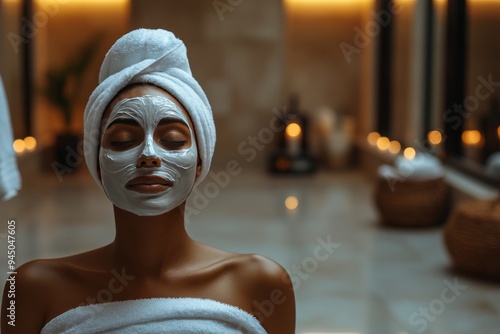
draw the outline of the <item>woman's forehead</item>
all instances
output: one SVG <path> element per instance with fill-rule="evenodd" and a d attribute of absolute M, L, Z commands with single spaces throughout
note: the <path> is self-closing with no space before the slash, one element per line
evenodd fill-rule
<path fill-rule="evenodd" d="M 156 86 L 148 84 L 138 84 L 136 85 L 132 85 L 125 88 L 116 95 L 107 107 L 103 116 L 102 123 L 104 125 L 106 121 L 114 107 L 122 100 L 137 97 L 141 97 L 146 95 L 159 96 L 164 97 L 168 99 L 177 105 L 187 119 L 191 128 L 194 128 L 190 117 L 188 113 L 182 105 L 174 96 L 162 89 Z"/>

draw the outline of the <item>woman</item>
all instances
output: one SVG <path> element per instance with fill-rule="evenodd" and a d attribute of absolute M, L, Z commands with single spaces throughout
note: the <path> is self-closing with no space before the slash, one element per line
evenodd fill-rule
<path fill-rule="evenodd" d="M 18 268 L 16 282 L 16 327 L 9 325 L 6 310 L 10 302 L 5 288 L 2 312 L 2 333 L 265 333 L 295 333 L 295 306 L 292 286 L 286 271 L 276 263 L 261 256 L 236 254 L 216 249 L 194 241 L 187 234 L 184 225 L 185 202 L 193 188 L 207 175 L 215 144 L 215 131 L 211 110 L 205 95 L 191 74 L 184 45 L 172 33 L 162 30 L 138 29 L 120 38 L 107 54 L 101 68 L 98 86 L 92 94 L 85 111 L 85 156 L 90 172 L 114 205 L 116 236 L 111 244 L 89 252 L 59 259 L 32 261 Z"/>

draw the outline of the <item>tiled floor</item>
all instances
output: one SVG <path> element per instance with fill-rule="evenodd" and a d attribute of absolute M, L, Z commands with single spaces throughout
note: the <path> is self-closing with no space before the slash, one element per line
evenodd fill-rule
<path fill-rule="evenodd" d="M 232 176 L 226 187 L 199 188 L 207 198 L 208 206 L 200 210 L 192 210 L 189 218 L 188 229 L 193 237 L 211 245 L 238 252 L 259 253 L 276 260 L 288 270 L 294 282 L 297 301 L 297 333 L 351 333 L 374 334 L 433 333 L 439 334 L 500 333 L 500 285 L 464 277 L 451 270 L 439 228 L 420 230 L 394 230 L 380 227 L 371 201 L 372 183 L 361 174 L 354 172 L 323 173 L 309 178 L 273 177 L 255 172 Z M 1 218 L 5 223 L 1 225 L 0 275 L 3 280 L 6 272 L 6 220 L 13 218 L 17 221 L 17 259 L 19 264 L 33 258 L 60 256 L 89 249 L 110 242 L 113 237 L 113 218 L 109 202 L 83 169 L 75 175 L 65 177 L 60 183 L 53 174 L 39 174 L 31 161 L 23 159 L 24 189 L 14 200 L 0 204 Z M 287 196 L 297 196 L 300 205 L 294 212 L 285 209 L 284 202 Z M 198 198 L 198 209 L 206 203 Z"/>

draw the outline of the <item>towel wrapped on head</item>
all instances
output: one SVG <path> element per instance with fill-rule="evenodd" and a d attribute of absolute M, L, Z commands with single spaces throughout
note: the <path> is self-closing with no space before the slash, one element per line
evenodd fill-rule
<path fill-rule="evenodd" d="M 207 97 L 198 83 L 193 77 L 190 69 L 185 45 L 171 32 L 159 29 L 137 29 L 123 36 L 113 45 L 106 55 L 101 67 L 99 75 L 99 84 L 91 95 L 84 112 L 84 152 L 87 165 L 96 182 L 101 186 L 97 170 L 98 164 L 98 152 L 101 142 L 101 123 L 104 111 L 113 98 L 124 88 L 132 84 L 143 83 L 151 84 L 163 89 L 174 96 L 183 106 L 187 111 L 193 123 L 195 131 L 198 150 L 202 165 L 201 173 L 197 179 L 196 184 L 200 183 L 208 173 L 210 167 L 215 145 L 216 135 L 212 112 Z"/>

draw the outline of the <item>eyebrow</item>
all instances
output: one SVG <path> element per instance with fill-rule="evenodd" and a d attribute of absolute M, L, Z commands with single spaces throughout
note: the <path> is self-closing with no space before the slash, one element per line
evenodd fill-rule
<path fill-rule="evenodd" d="M 116 124 L 123 124 L 134 125 L 139 126 L 138 122 L 136 120 L 128 118 L 119 118 L 114 120 L 109 124 L 108 128 L 109 126 Z"/>
<path fill-rule="evenodd" d="M 159 121 L 158 126 L 160 125 L 164 125 L 174 123 L 180 123 L 186 126 L 188 126 L 185 121 L 179 118 L 169 117 L 165 117 L 167 118 L 163 118 Z"/>

